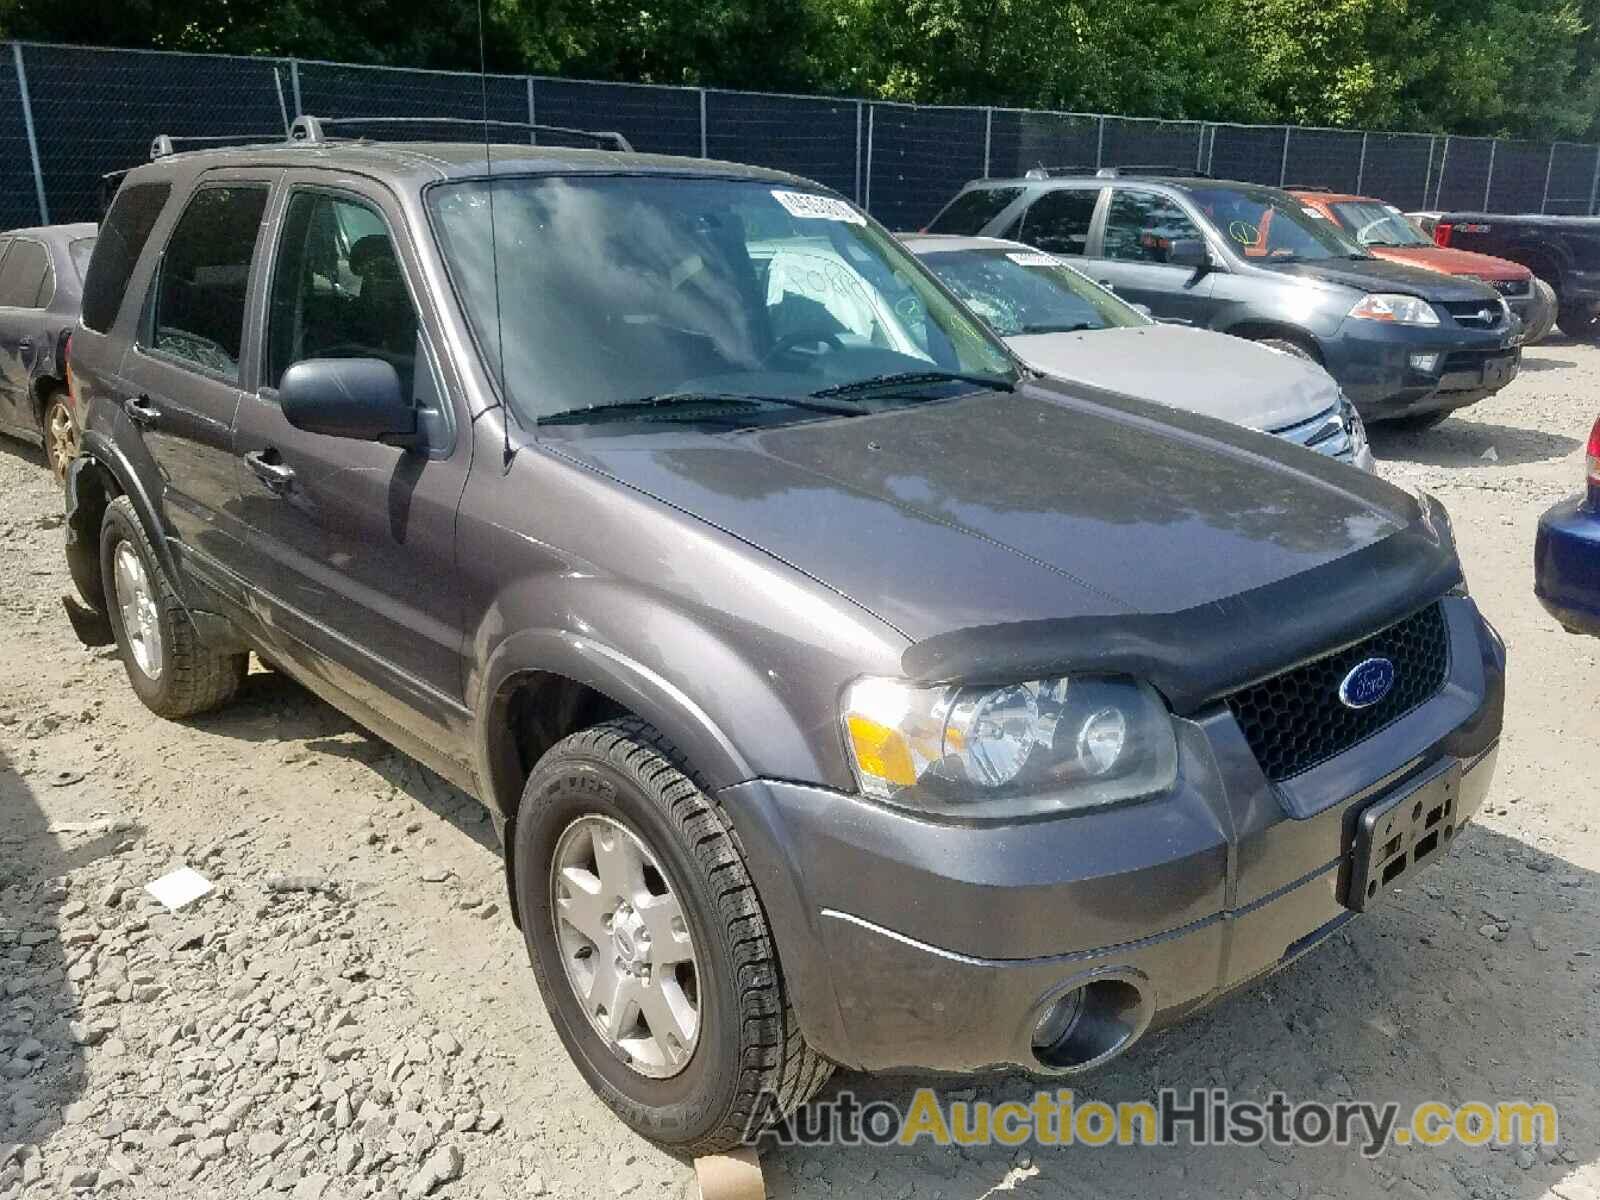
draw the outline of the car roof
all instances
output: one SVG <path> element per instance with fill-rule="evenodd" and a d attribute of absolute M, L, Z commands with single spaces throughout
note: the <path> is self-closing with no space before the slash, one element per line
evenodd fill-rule
<path fill-rule="evenodd" d="M 55 244 L 62 244 L 96 236 L 98 229 L 97 224 L 92 222 L 16 228 L 0 232 L 0 237 L 24 236 Z"/>
<path fill-rule="evenodd" d="M 970 250 L 1026 250 L 1031 248 L 1022 243 L 1003 238 L 946 234 L 909 233 L 897 235 L 899 241 L 914 253 L 921 254 Z"/>
<path fill-rule="evenodd" d="M 228 167 L 325 168 L 351 170 L 399 184 L 417 187 L 440 180 L 542 174 L 654 174 L 724 179 L 731 178 L 820 187 L 808 180 L 780 171 L 726 162 L 676 156 L 513 143 L 397 141 L 327 139 L 312 143 L 286 142 L 208 148 L 165 155 L 129 170 L 128 181 L 144 181 L 180 168 L 198 171 Z"/>
<path fill-rule="evenodd" d="M 1381 204 L 1386 203 L 1376 198 L 1352 193 L 1341 193 L 1315 189 L 1290 187 L 1286 189 L 1292 194 L 1308 202 L 1330 204 L 1355 202 Z"/>
<path fill-rule="evenodd" d="M 1100 188 L 1130 183 L 1148 184 L 1187 190 L 1198 187 L 1244 191 L 1259 189 L 1281 190 L 1274 185 L 1235 180 L 1213 179 L 1204 176 L 1184 175 L 1164 175 L 1159 173 L 1103 175 L 1087 173 L 1034 178 L 1024 176 L 975 180 L 967 185 L 968 190 L 986 186 L 1029 187 L 1044 189 L 1053 188 Z"/>

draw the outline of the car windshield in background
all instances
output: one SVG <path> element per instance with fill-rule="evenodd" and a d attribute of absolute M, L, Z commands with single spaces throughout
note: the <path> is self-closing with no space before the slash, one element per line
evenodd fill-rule
<path fill-rule="evenodd" d="M 1369 201 L 1338 202 L 1331 206 L 1342 226 L 1364 246 L 1399 247 L 1433 246 L 1434 242 L 1399 210 L 1391 206 Z"/>
<path fill-rule="evenodd" d="M 1238 254 L 1253 261 L 1309 261 L 1335 258 L 1368 257 L 1364 248 L 1329 219 L 1285 193 L 1271 188 L 1189 187 L 1189 198 L 1221 231 Z"/>
<path fill-rule="evenodd" d="M 89 237 L 69 241 L 68 248 L 69 255 L 80 282 L 85 278 L 95 242 L 95 238 Z"/>
<path fill-rule="evenodd" d="M 1035 250 L 989 248 L 932 252 L 923 257 L 932 271 L 996 332 L 1004 337 L 1146 325 L 1153 323 L 1111 293 L 1048 255 Z"/>
<path fill-rule="evenodd" d="M 644 420 L 669 419 L 676 400 L 751 401 L 790 416 L 960 395 L 988 384 L 1009 390 L 1017 369 L 999 342 L 942 292 L 906 250 L 841 199 L 752 181 L 632 176 L 539 176 L 435 185 L 427 197 L 443 254 L 488 366 L 524 422 L 579 418 Z"/>

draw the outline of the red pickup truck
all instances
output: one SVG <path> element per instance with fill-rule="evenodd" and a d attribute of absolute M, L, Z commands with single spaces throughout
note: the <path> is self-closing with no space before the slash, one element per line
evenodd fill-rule
<path fill-rule="evenodd" d="M 1289 189 L 1311 213 L 1335 223 L 1377 257 L 1452 275 L 1476 278 L 1499 292 L 1527 330 L 1526 341 L 1537 341 L 1548 332 L 1555 319 L 1554 296 L 1541 296 L 1532 273 L 1527 267 L 1513 261 L 1439 245 L 1398 208 L 1374 198 L 1307 187 Z"/>

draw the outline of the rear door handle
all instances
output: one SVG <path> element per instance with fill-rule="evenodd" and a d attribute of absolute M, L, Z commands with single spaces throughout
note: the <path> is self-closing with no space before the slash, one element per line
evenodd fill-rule
<path fill-rule="evenodd" d="M 257 477 L 262 480 L 271 491 L 277 494 L 282 494 L 288 491 L 291 486 L 295 476 L 293 468 L 282 462 L 276 450 L 270 447 L 263 450 L 247 452 L 243 458 Z"/>
<path fill-rule="evenodd" d="M 141 396 L 124 400 L 123 410 L 130 420 L 139 428 L 148 428 L 158 423 L 161 413 L 147 396 Z"/>
<path fill-rule="evenodd" d="M 25 353 L 31 350 L 33 345 L 32 339 L 28 337 L 24 337 L 19 340 L 17 344 L 19 352 Z"/>

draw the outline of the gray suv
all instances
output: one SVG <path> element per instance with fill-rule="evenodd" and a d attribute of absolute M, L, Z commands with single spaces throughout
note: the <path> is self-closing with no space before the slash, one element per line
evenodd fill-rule
<path fill-rule="evenodd" d="M 1051 1077 L 1104 1063 L 1154 1029 L 1294 960 L 1448 848 L 1488 788 L 1501 725 L 1505 648 L 1468 596 L 1444 510 L 1305 449 L 1199 415 L 1032 375 L 891 236 L 842 198 L 794 176 L 728 164 L 573 148 L 338 141 L 308 120 L 296 142 L 164 155 L 127 173 L 94 251 L 70 366 L 86 428 L 67 485 L 66 557 L 82 600 L 66 605 L 82 639 L 117 645 L 133 689 L 156 714 L 181 719 L 229 700 L 255 653 L 486 803 L 501 836 L 511 905 L 556 1030 L 597 1093 L 642 1134 L 691 1153 L 732 1145 L 803 1101 L 839 1066 L 965 1072 L 1008 1065 Z M 794 278 L 819 246 L 851 266 L 830 291 Z"/>
<path fill-rule="evenodd" d="M 1077 256 L 1085 272 L 1164 321 L 1205 328 L 1254 340 L 1319 363 L 1337 380 L 1366 422 L 1397 421 L 1425 428 L 1509 385 L 1520 369 L 1522 325 L 1495 290 L 1476 280 L 1381 260 L 1316 210 L 1276 187 L 1215 180 L 1189 172 L 1107 168 L 1097 173 L 1036 171 L 1021 179 L 989 179 L 969 183 L 932 221 L 925 232 L 1011 238 L 1057 255 Z"/>

